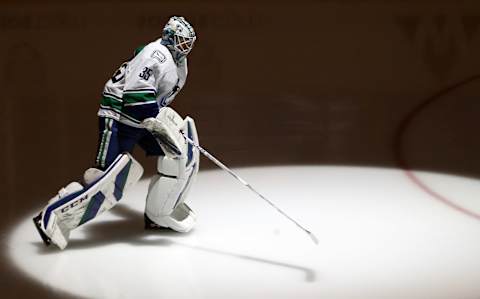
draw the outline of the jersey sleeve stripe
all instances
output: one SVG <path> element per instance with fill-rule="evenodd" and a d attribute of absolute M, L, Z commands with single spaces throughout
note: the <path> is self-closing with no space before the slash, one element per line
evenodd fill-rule
<path fill-rule="evenodd" d="M 150 88 L 141 88 L 139 89 L 133 89 L 123 90 L 124 94 L 133 93 L 151 93 L 156 94 L 156 89 Z"/>
<path fill-rule="evenodd" d="M 123 105 L 122 101 L 120 101 L 116 99 L 109 97 L 105 97 L 105 96 L 101 99 L 101 103 L 100 106 L 103 107 L 110 107 L 115 110 L 120 111 L 121 111 Z"/>
<path fill-rule="evenodd" d="M 143 93 L 124 93 L 123 98 L 124 104 L 143 103 L 156 101 L 155 94 L 151 93 L 147 93 L 141 92 Z"/>
<path fill-rule="evenodd" d="M 130 103 L 124 104 L 124 107 L 134 106 L 143 105 L 153 104 L 157 104 L 157 101 L 155 100 L 151 100 L 153 101 L 140 102 Z"/>
<path fill-rule="evenodd" d="M 107 97 L 115 99 L 119 101 L 122 101 L 122 98 L 114 94 L 106 92 L 103 92 L 103 97 Z"/>

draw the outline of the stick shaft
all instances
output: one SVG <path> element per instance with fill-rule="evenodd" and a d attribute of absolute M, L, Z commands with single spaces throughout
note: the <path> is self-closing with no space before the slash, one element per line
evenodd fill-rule
<path fill-rule="evenodd" d="M 188 143 L 195 147 L 206 157 L 239 181 L 275 209 L 281 214 L 288 219 L 305 232 L 310 236 L 314 243 L 318 244 L 318 240 L 310 231 L 306 229 L 295 220 L 289 216 L 272 202 L 259 192 L 255 189 L 247 182 L 242 178 L 234 172 L 219 160 L 212 155 L 198 144 L 187 136 L 187 135 L 181 132 L 185 138 Z"/>

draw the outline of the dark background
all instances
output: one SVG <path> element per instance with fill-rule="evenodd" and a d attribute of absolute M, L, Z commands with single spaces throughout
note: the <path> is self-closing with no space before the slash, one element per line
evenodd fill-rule
<path fill-rule="evenodd" d="M 475 75 L 480 74 L 480 3 L 475 1 L 200 1 L 0 1 L 0 180 L 2 241 L 6 241 L 8 224 L 14 223 L 28 212 L 41 207 L 61 187 L 78 178 L 94 162 L 97 140 L 97 110 L 103 85 L 123 61 L 129 58 L 136 47 L 159 37 L 164 24 L 170 15 L 184 15 L 197 30 L 198 39 L 189 59 L 189 76 L 186 86 L 171 105 L 181 114 L 193 116 L 196 121 L 201 143 L 230 166 L 293 164 L 324 164 L 384 167 L 407 167 L 473 176 L 480 176 L 478 125 L 480 82 Z M 7 297 L 63 298 L 63 296 L 19 278 L 4 258 L 1 262 L 0 288 Z M 155 161 L 135 151 L 148 173 L 153 173 Z M 204 160 L 201 168 L 214 167 Z"/>

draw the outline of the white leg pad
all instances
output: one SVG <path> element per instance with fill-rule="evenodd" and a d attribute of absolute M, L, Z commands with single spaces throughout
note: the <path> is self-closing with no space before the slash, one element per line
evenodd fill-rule
<path fill-rule="evenodd" d="M 176 208 L 170 215 L 164 216 L 158 216 L 154 218 L 154 221 L 161 226 L 170 228 L 176 231 L 185 233 L 191 230 L 195 226 L 196 222 L 196 216 L 194 212 L 190 208 L 186 203 L 180 203 Z"/>
<path fill-rule="evenodd" d="M 79 183 L 75 182 L 60 190 L 58 195 L 51 199 L 46 207 L 42 210 L 40 229 L 61 249 L 65 248 L 67 244 L 70 231 L 79 226 L 91 220 L 100 214 L 112 208 L 122 197 L 125 192 L 134 184 L 139 180 L 143 172 L 142 167 L 130 154 L 126 153 L 118 156 L 117 158 L 107 170 L 91 184 L 83 188 Z"/>
<path fill-rule="evenodd" d="M 163 156 L 159 157 L 157 166 L 158 174 L 153 177 L 149 187 L 149 191 L 147 197 L 145 213 L 152 221 L 159 225 L 181 232 L 187 232 L 192 229 L 196 222 L 196 217 L 192 210 L 184 203 L 184 201 L 189 192 L 191 186 L 194 182 L 199 168 L 199 153 L 197 149 L 183 141 L 184 145 L 182 148 L 182 153 L 176 157 Z M 198 137 L 193 119 L 186 117 L 180 128 L 192 139 L 198 142 Z"/>
<path fill-rule="evenodd" d="M 53 213 L 50 220 L 45 228 L 44 232 L 51 240 L 55 244 L 62 250 L 67 246 L 70 233 L 70 231 L 59 219 L 55 213 Z M 56 196 L 49 200 L 49 205 L 53 204 L 58 201 L 67 196 L 76 192 L 83 190 L 83 186 L 77 182 L 72 182 L 65 187 L 59 190 L 58 194 Z"/>
<path fill-rule="evenodd" d="M 83 176 L 83 180 L 86 185 L 89 185 L 93 183 L 102 176 L 105 172 L 99 169 L 95 168 L 90 168 L 85 171 Z"/>

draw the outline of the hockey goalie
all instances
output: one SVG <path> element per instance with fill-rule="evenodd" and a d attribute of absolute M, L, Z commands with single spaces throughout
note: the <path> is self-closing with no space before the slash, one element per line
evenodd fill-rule
<path fill-rule="evenodd" d="M 114 207 L 122 198 L 124 193 L 139 180 L 143 172 L 143 167 L 130 155 L 135 145 L 139 145 L 146 153 L 157 157 L 157 173 L 151 180 L 147 194 L 144 218 L 146 229 L 168 228 L 180 232 L 188 232 L 195 224 L 195 214 L 184 201 L 199 169 L 199 151 L 185 140 L 185 136 L 198 143 L 198 138 L 194 120 L 189 117 L 183 118 L 168 106 L 185 84 L 187 75 L 187 56 L 192 49 L 196 38 L 194 29 L 185 18 L 173 16 L 169 19 L 163 30 L 161 38 L 135 50 L 134 55 L 129 61 L 123 63 L 105 85 L 98 114 L 99 120 L 99 139 L 95 167 L 85 170 L 82 182 L 71 182 L 59 191 L 33 220 L 38 231 L 46 245 L 53 244 L 63 249 L 67 246 L 70 232 L 77 227 L 92 220 L 100 214 Z"/>

